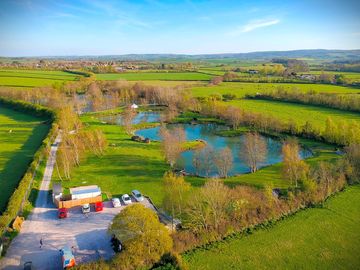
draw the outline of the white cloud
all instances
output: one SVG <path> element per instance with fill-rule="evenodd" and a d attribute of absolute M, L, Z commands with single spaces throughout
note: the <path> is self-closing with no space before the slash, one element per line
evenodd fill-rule
<path fill-rule="evenodd" d="M 271 26 L 280 23 L 280 20 L 278 19 L 266 19 L 268 20 L 263 19 L 261 20 L 254 20 L 249 22 L 243 26 L 238 27 L 234 30 L 228 33 L 229 35 L 236 36 L 242 34 L 240 33 L 245 33 L 253 31 L 259 28 L 261 28 Z"/>

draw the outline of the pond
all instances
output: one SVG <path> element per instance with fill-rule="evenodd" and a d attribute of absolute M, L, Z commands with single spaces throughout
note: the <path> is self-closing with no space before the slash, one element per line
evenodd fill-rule
<path fill-rule="evenodd" d="M 146 122 L 151 123 L 155 122 L 159 122 L 160 120 L 161 114 L 160 116 L 159 112 L 139 112 L 135 117 L 132 122 L 134 124 L 138 124 Z M 99 117 L 100 120 L 108 122 L 113 123 L 120 125 L 122 124 L 122 116 L 119 114 L 115 115 L 113 115 L 103 116 Z"/>
<path fill-rule="evenodd" d="M 195 140 L 200 139 L 206 141 L 208 145 L 216 151 L 228 146 L 231 150 L 233 158 L 233 167 L 229 173 L 229 175 L 236 175 L 250 172 L 248 167 L 240 157 L 242 152 L 243 143 L 245 136 L 227 137 L 216 135 L 216 132 L 221 130 L 228 129 L 228 127 L 214 124 L 199 124 L 195 125 L 187 124 L 170 124 L 167 128 L 183 127 L 186 135 L 186 140 Z M 268 137 L 263 136 L 267 144 L 267 155 L 265 161 L 259 165 L 260 168 L 266 166 L 281 162 L 282 158 L 281 150 L 282 148 L 282 143 L 278 140 Z M 177 162 L 177 167 L 182 168 L 188 173 L 193 174 L 197 174 L 204 177 L 206 173 L 197 171 L 193 164 L 194 151 L 186 151 L 181 154 L 181 156 Z M 152 128 L 139 130 L 135 134 L 149 139 L 152 140 L 161 140 L 159 133 L 160 126 Z M 312 155 L 311 151 L 302 149 L 300 154 L 301 158 L 306 158 Z M 216 168 L 206 174 L 209 176 L 214 177 L 218 175 Z"/>

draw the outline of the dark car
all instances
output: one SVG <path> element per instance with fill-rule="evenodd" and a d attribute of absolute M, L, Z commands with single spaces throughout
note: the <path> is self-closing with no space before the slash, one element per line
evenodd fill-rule
<path fill-rule="evenodd" d="M 24 264 L 24 268 L 22 269 L 27 270 L 35 270 L 35 268 L 33 266 L 31 261 L 26 262 Z"/>

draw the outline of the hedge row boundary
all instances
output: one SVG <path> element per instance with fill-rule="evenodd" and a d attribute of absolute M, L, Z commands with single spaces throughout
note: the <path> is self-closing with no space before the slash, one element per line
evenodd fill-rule
<path fill-rule="evenodd" d="M 14 191 L 9 200 L 6 208 L 0 217 L 0 235 L 4 234 L 13 220 L 21 213 L 24 202 L 29 198 L 31 187 L 38 165 L 43 159 L 48 157 L 49 153 L 49 148 L 58 131 L 57 118 L 56 112 L 48 108 L 41 106 L 17 100 L 8 99 L 0 97 L 0 105 L 11 109 L 38 117 L 47 118 L 51 125 L 48 133 L 43 140 L 41 145 L 35 153 L 29 166 L 19 182 L 18 186 Z"/>

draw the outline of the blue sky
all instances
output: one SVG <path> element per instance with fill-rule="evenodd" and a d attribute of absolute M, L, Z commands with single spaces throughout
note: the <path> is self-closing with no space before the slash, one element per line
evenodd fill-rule
<path fill-rule="evenodd" d="M 0 0 L 0 56 L 92 55 L 126 54 L 131 53 L 184 53 L 188 54 L 221 53 L 280 50 L 309 49 L 321 48 L 326 49 L 360 49 L 360 1 L 341 0 L 281 1 L 233 1 L 227 0 L 211 1 L 199 0 L 175 1 L 145 0 L 141 1 L 69 0 Z"/>

